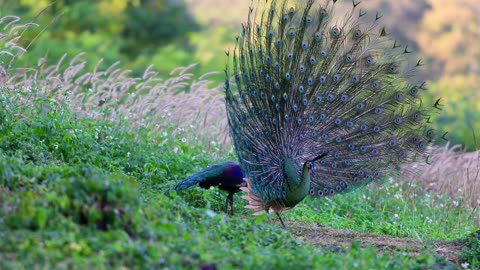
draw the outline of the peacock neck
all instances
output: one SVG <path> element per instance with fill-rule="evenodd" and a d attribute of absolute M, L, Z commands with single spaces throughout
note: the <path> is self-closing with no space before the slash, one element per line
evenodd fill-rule
<path fill-rule="evenodd" d="M 290 158 L 286 158 L 283 162 L 283 170 L 286 182 L 286 196 L 282 203 L 287 207 L 293 207 L 301 201 L 307 196 L 310 186 L 310 169 L 304 164 L 301 175 L 299 176 L 296 170 L 294 165 L 294 161 Z"/>

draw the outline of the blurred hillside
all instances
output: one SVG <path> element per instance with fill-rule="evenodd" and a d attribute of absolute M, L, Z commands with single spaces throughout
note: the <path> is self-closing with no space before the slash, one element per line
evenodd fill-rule
<path fill-rule="evenodd" d="M 25 22 L 32 21 L 41 26 L 24 34 L 24 39 L 20 43 L 29 50 L 28 56 L 15 63 L 25 66 L 41 64 L 45 61 L 49 64 L 56 63 L 66 52 L 70 58 L 82 52 L 89 68 L 93 69 L 101 58 L 105 67 L 120 60 L 122 67 L 131 69 L 134 75 L 141 75 L 150 64 L 162 74 L 167 74 L 176 67 L 198 63 L 193 71 L 199 75 L 214 71 L 219 74 L 208 76 L 213 85 L 221 83 L 226 62 L 225 51 L 234 49 L 234 41 L 246 16 L 250 0 L 103 0 L 98 1 L 90 0 L 20 0 L 0 0 L 0 15 L 15 14 Z M 387 32 L 396 38 L 401 45 L 409 45 L 409 50 L 413 50 L 412 57 L 420 57 L 425 65 L 425 74 L 421 74 L 428 82 L 428 91 L 424 94 L 433 100 L 441 96 L 441 103 L 446 105 L 435 120 L 439 134 L 449 130 L 448 139 L 474 147 L 472 129 L 480 131 L 480 98 L 478 92 L 480 69 L 480 0 L 405 0 L 401 1 L 379 0 L 364 0 L 359 7 L 368 13 L 367 19 L 373 20 L 377 11 L 383 16 L 380 22 L 386 25 Z M 347 10 L 351 8 L 351 0 L 339 0 L 336 14 L 343 14 L 342 9 Z"/>

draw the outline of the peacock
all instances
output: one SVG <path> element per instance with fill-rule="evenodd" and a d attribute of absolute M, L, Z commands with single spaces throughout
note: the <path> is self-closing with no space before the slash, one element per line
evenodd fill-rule
<path fill-rule="evenodd" d="M 250 209 L 256 214 L 275 212 L 285 228 L 279 213 L 293 208 L 308 195 L 319 198 L 347 192 L 379 180 L 401 164 L 427 157 L 426 146 L 431 143 L 435 136 L 429 120 L 434 107 L 421 102 L 420 93 L 427 88 L 425 82 L 417 81 L 417 74 L 424 68 L 421 60 L 411 61 L 411 50 L 406 46 L 402 46 L 388 35 L 386 29 L 380 25 L 381 15 L 377 14 L 370 19 L 354 0 L 351 10 L 340 17 L 334 17 L 336 0 L 330 0 L 323 3 L 313 0 L 298 2 L 283 0 L 267 0 L 264 7 L 251 7 L 246 22 L 237 38 L 233 53 L 226 53 L 230 61 L 225 70 L 226 78 L 224 84 L 229 131 L 241 167 L 245 175 L 246 187 L 242 187 Z"/>
<path fill-rule="evenodd" d="M 234 194 L 240 191 L 240 187 L 246 186 L 242 169 L 238 163 L 227 161 L 207 167 L 207 168 L 186 178 L 176 185 L 173 189 L 177 191 L 181 191 L 198 184 L 202 188 L 208 189 L 213 186 L 217 186 L 221 190 L 229 192 L 226 199 L 226 208 L 225 212 L 229 214 L 229 204 L 231 209 L 230 214 L 234 215 L 233 198 Z"/>

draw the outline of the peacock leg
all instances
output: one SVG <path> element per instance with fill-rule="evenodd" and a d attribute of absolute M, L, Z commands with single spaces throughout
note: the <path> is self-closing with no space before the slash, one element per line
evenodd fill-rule
<path fill-rule="evenodd" d="M 279 213 L 277 212 L 275 212 L 279 219 L 281 223 L 283 228 L 286 229 L 286 227 Z"/>
<path fill-rule="evenodd" d="M 226 214 L 228 214 L 228 208 L 230 204 L 231 207 L 231 214 L 233 217 L 233 197 L 234 193 L 230 192 L 229 193 L 226 199 Z"/>
<path fill-rule="evenodd" d="M 225 212 L 228 216 L 228 212 L 229 198 L 229 194 L 226 199 L 226 208 Z"/>

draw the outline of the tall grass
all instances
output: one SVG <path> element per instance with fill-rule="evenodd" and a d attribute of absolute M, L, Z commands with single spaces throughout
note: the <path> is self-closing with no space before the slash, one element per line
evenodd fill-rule
<path fill-rule="evenodd" d="M 214 261 L 229 268 L 268 268 L 267 262 L 279 267 L 291 268 L 300 265 L 306 268 L 322 266 L 329 268 L 385 268 L 393 258 L 412 267 L 436 265 L 436 257 L 427 255 L 417 261 L 412 261 L 404 254 L 377 256 L 374 248 L 363 249 L 352 243 L 351 256 L 317 249 L 265 222 L 266 217 L 246 218 L 247 211 L 243 209 L 237 212 L 240 216 L 229 218 L 211 211 L 189 205 L 223 208 L 223 201 L 209 191 L 171 198 L 163 196 L 162 189 L 191 171 L 205 165 L 206 161 L 193 164 L 192 160 L 201 156 L 218 155 L 226 159 L 224 151 L 232 149 L 227 134 L 224 99 L 220 86 L 211 86 L 207 74 L 196 79 L 190 71 L 191 66 L 175 69 L 166 79 L 149 66 L 139 78 L 134 76 L 119 63 L 104 67 L 100 58 L 94 70 L 88 70 L 81 54 L 71 57 L 64 55 L 55 65 L 47 66 L 43 57 L 35 67 L 12 68 L 12 63 L 22 57 L 28 57 L 28 51 L 23 46 L 22 32 L 37 25 L 23 22 L 16 16 L 7 16 L 0 19 L 0 101 L 0 123 L 12 123 L 9 118 L 17 117 L 14 127 L 10 126 L 8 152 L 0 152 L 4 163 L 0 169 L 12 181 L 0 187 L 0 197 L 10 198 L 7 203 L 0 200 L 0 213 L 5 213 L 5 223 L 0 217 L 0 227 L 10 229 L 0 233 L 9 245 L 6 253 L 0 252 L 0 262 L 7 262 L 6 257 L 17 256 L 13 263 L 21 263 L 23 256 L 34 262 L 50 259 L 68 265 L 70 255 L 76 256 L 73 264 L 119 266 L 138 266 L 137 261 L 158 268 L 172 265 L 190 268 Z M 461 225 L 479 224 L 478 153 L 465 153 L 453 148 L 433 148 L 429 164 L 407 164 L 405 171 L 421 171 L 420 178 L 403 177 L 404 181 L 391 180 L 383 186 L 369 186 L 367 192 L 353 193 L 323 200 L 308 199 L 286 215 L 287 220 L 312 224 L 316 222 L 335 227 L 401 236 L 453 239 L 466 231 Z M 104 205 L 110 189 L 118 191 L 117 198 L 110 198 L 111 209 Z M 132 191 L 139 184 L 141 194 Z M 41 164 L 30 160 L 43 160 Z"/>
<path fill-rule="evenodd" d="M 419 183 L 427 190 L 437 194 L 441 194 L 448 197 L 458 205 L 462 205 L 469 209 L 475 210 L 480 208 L 480 151 L 471 152 L 467 152 L 459 145 L 451 146 L 448 144 L 443 147 L 432 147 L 432 153 L 429 159 L 429 163 L 421 163 L 409 164 L 408 166 L 415 168 L 421 172 Z M 478 224 L 480 217 L 476 216 L 477 224 Z"/>
<path fill-rule="evenodd" d="M 7 96 L 18 104 L 27 104 L 35 101 L 34 95 L 50 99 L 70 108 L 78 115 L 98 120 L 108 120 L 119 124 L 128 123 L 125 127 L 132 129 L 141 127 L 160 137 L 176 137 L 185 143 L 193 140 L 202 141 L 206 152 L 213 153 L 212 149 L 223 150 L 231 149 L 228 134 L 223 93 L 220 86 L 212 86 L 207 74 L 197 78 L 189 71 L 194 65 L 177 68 L 170 73 L 168 78 L 164 78 L 150 66 L 146 68 L 142 76 L 131 76 L 130 70 L 123 69 L 119 62 L 104 68 L 100 58 L 93 70 L 86 70 L 87 62 L 82 59 L 83 53 L 72 57 L 65 55 L 57 61 L 56 65 L 46 66 L 46 58 L 37 59 L 38 65 L 34 67 L 12 68 L 14 62 L 22 57 L 28 57 L 28 50 L 20 44 L 31 45 L 22 38 L 22 34 L 32 28 L 39 28 L 35 23 L 23 23 L 18 16 L 4 16 L 0 21 L 0 54 L 2 61 L 0 65 L 0 80 L 3 95 Z M 429 164 L 421 163 L 409 164 L 403 167 L 404 171 L 417 171 L 421 173 L 420 182 L 423 187 L 432 192 L 448 196 L 458 204 L 462 204 L 475 211 L 480 206 L 480 152 L 467 153 L 458 146 L 450 147 L 445 148 L 433 147 Z"/>
<path fill-rule="evenodd" d="M 174 133 L 189 129 L 195 130 L 203 136 L 192 139 L 200 139 L 205 141 L 208 148 L 213 144 L 220 144 L 223 148 L 228 142 L 225 112 L 221 86 L 212 86 L 208 79 L 209 73 L 197 78 L 189 71 L 194 65 L 178 68 L 172 71 L 168 78 L 164 78 L 150 66 L 146 68 L 141 77 L 130 76 L 130 70 L 123 69 L 119 61 L 108 67 L 102 68 L 102 59 L 99 59 L 93 70 L 86 70 L 87 62 L 82 59 L 82 53 L 72 57 L 65 55 L 57 61 L 56 65 L 46 66 L 46 58 L 38 59 L 38 66 L 11 69 L 12 63 L 21 57 L 29 57 L 26 49 L 21 46 L 23 30 L 37 25 L 30 23 L 22 24 L 20 18 L 13 16 L 5 16 L 0 21 L 3 32 L 0 38 L 0 54 L 5 56 L 0 67 L 0 83 L 5 87 L 17 93 L 30 91 L 34 87 L 37 94 L 54 100 L 72 108 L 78 114 L 95 119 L 111 120 L 117 122 L 125 121 L 130 122 L 132 127 L 147 127 L 151 132 Z"/>

